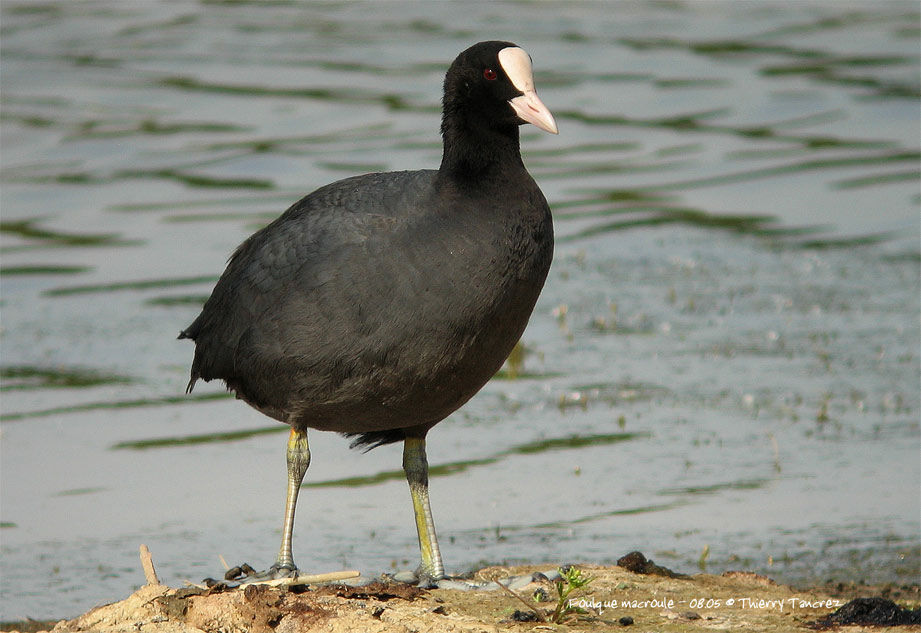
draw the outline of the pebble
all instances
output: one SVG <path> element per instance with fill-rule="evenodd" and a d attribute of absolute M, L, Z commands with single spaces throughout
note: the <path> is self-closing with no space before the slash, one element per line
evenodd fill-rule
<path fill-rule="evenodd" d="M 514 591 L 520 590 L 534 582 L 534 578 L 533 573 L 529 575 L 523 575 L 510 578 L 508 583 L 502 583 L 511 590 Z"/>
<path fill-rule="evenodd" d="M 343 580 L 330 584 L 341 584 L 352 587 L 364 587 L 369 585 L 377 581 L 378 579 L 361 576 L 357 577 Z"/>
<path fill-rule="evenodd" d="M 407 584 L 414 584 L 420 581 L 415 572 L 411 571 L 400 571 L 392 576 L 393 580 L 397 582 L 401 582 Z"/>

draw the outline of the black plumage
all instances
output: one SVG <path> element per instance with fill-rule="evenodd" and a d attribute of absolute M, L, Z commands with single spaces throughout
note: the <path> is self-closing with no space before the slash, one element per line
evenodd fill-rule
<path fill-rule="evenodd" d="M 198 318 L 179 335 L 196 343 L 188 391 L 200 380 L 222 379 L 237 397 L 302 434 L 309 428 L 344 433 L 366 448 L 410 438 L 423 439 L 427 431 L 473 396 L 499 369 L 524 330 L 550 267 L 553 248 L 552 220 L 546 199 L 521 162 L 518 126 L 528 120 L 555 134 L 553 119 L 534 94 L 528 56 L 509 42 L 482 42 L 461 53 L 446 73 L 442 123 L 444 155 L 440 169 L 367 174 L 331 183 L 306 196 L 238 247 Z"/>

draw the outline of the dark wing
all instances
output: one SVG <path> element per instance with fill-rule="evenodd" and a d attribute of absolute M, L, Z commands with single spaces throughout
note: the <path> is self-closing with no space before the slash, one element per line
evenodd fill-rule
<path fill-rule="evenodd" d="M 303 198 L 272 223 L 249 238 L 237 249 L 198 318 L 179 336 L 196 340 L 189 390 L 197 379 L 222 379 L 243 398 L 274 417 L 286 417 L 291 400 L 331 393 L 354 375 L 385 364 L 399 333 L 417 321 L 417 316 L 397 305 L 424 289 L 425 272 L 441 246 L 412 241 L 420 234 L 441 233 L 413 227 L 416 222 L 437 222 L 438 214 L 425 207 L 436 176 L 434 171 L 370 174 L 333 183 Z"/>

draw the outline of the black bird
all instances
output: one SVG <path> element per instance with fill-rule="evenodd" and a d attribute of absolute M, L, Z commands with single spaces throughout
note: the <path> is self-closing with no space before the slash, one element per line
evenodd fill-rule
<path fill-rule="evenodd" d="M 297 574 L 291 550 L 296 498 L 310 459 L 307 428 L 343 433 L 365 450 L 391 442 L 404 441 L 403 464 L 412 497 L 422 559 L 420 578 L 431 581 L 445 577 L 429 503 L 425 439 L 427 431 L 465 403 L 499 370 L 524 330 L 551 265 L 553 246 L 552 218 L 546 199 L 523 165 L 519 148 L 519 126 L 527 122 L 556 135 L 554 118 L 535 93 L 530 56 L 510 42 L 487 41 L 464 50 L 451 65 L 445 77 L 442 120 L 443 156 L 439 169 L 366 174 L 334 182 L 306 196 L 237 248 L 198 318 L 178 336 L 196 342 L 188 391 L 200 380 L 222 379 L 235 395 L 263 413 L 292 427 L 287 447 L 288 487 L 281 547 L 275 562 L 262 576 L 283 577 Z"/>

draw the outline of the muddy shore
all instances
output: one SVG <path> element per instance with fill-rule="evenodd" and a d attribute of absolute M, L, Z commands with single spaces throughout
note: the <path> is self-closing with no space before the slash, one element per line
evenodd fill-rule
<path fill-rule="evenodd" d="M 358 588 L 337 584 L 284 587 L 259 586 L 207 588 L 203 586 L 175 588 L 155 583 L 156 575 L 148 572 L 148 583 L 123 600 L 93 609 L 73 620 L 3 623 L 2 631 L 34 631 L 119 633 L 136 632 L 154 633 L 243 632 L 251 633 L 326 632 L 417 632 L 462 633 L 512 631 L 600 631 L 617 630 L 683 632 L 722 630 L 779 631 L 839 630 L 844 631 L 921 631 L 921 593 L 917 584 L 907 586 L 839 584 L 801 590 L 778 584 L 766 577 L 743 571 L 727 572 L 719 576 L 706 574 L 682 575 L 660 567 L 636 553 L 622 559 L 618 566 L 579 565 L 575 567 L 591 582 L 568 595 L 570 612 L 553 621 L 558 599 L 558 584 L 544 575 L 552 565 L 489 567 L 479 570 L 470 580 L 486 582 L 531 575 L 531 582 L 517 585 L 514 593 L 495 587 L 483 590 L 425 589 L 394 582 L 378 582 Z"/>

